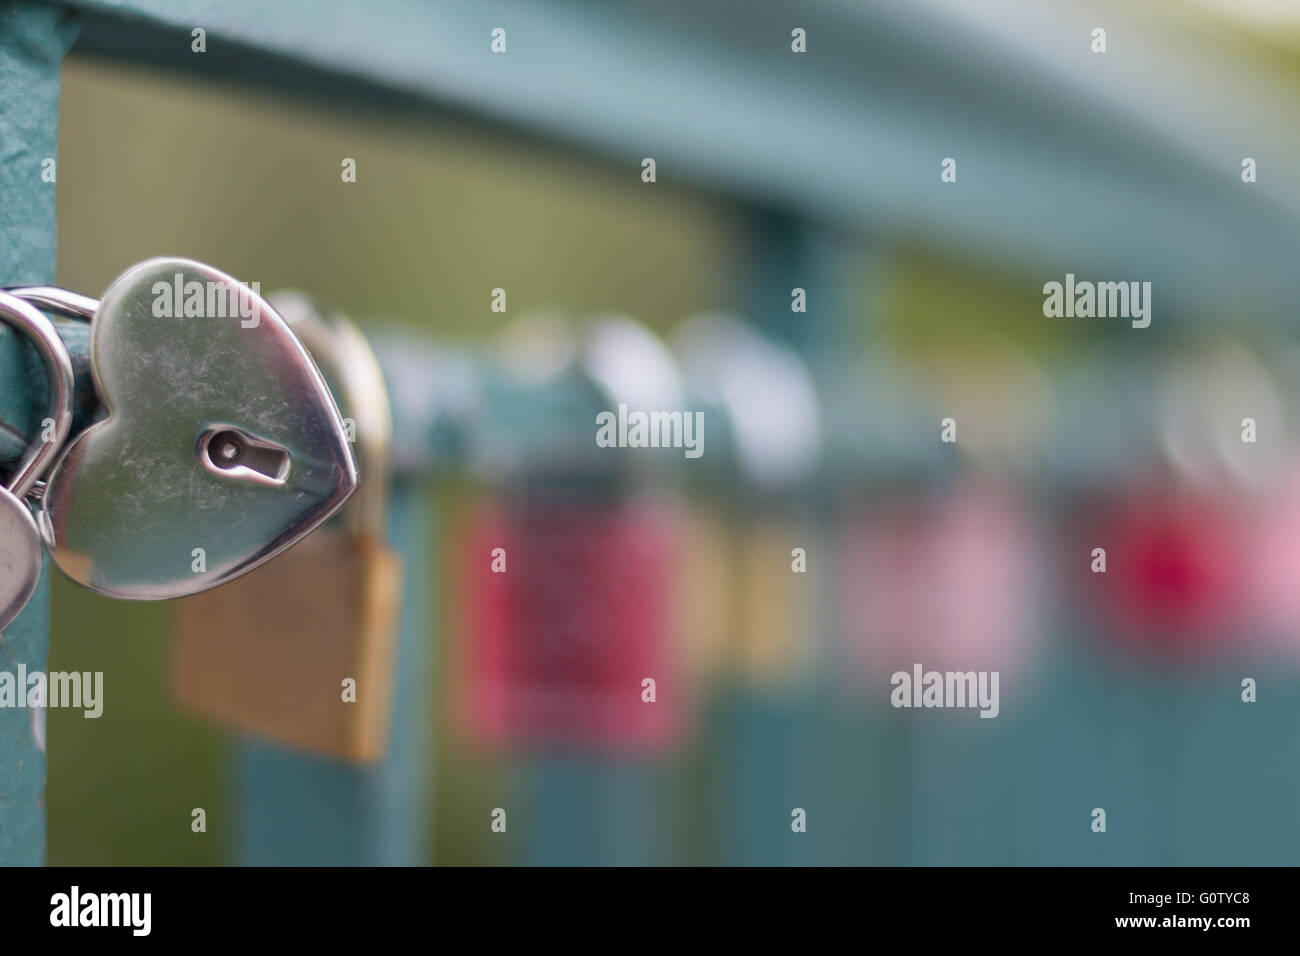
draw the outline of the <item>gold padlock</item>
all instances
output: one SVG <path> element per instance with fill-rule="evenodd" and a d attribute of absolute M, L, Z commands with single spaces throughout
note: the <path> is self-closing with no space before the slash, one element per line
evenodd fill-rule
<path fill-rule="evenodd" d="M 735 661 L 740 678 L 750 686 L 768 690 L 805 688 L 820 664 L 822 635 L 815 623 L 816 577 L 802 572 L 810 554 L 813 561 L 826 560 L 816 527 L 792 515 L 768 514 L 736 530 L 739 550 L 736 571 L 739 594 L 738 636 Z"/>
<path fill-rule="evenodd" d="M 271 562 L 215 589 L 178 601 L 172 680 L 175 697 L 183 707 L 226 726 L 307 751 L 358 762 L 372 762 L 385 756 L 392 710 L 402 561 L 383 541 L 391 418 L 382 372 L 365 338 L 351 322 L 337 315 L 325 320 L 307 297 L 294 293 L 281 293 L 270 298 L 340 392 L 344 414 L 352 416 L 361 487 L 336 524 L 320 528 Z"/>

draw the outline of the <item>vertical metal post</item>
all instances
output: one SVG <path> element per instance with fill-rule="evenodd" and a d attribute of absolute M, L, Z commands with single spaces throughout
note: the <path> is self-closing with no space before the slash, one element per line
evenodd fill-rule
<path fill-rule="evenodd" d="M 738 687 L 721 695 L 711 725 L 717 728 L 713 751 L 719 755 L 722 776 L 715 815 L 718 820 L 720 862 L 728 864 L 773 865 L 826 862 L 831 844 L 815 835 L 833 830 L 821 761 L 827 757 L 817 743 L 832 720 L 824 678 L 829 668 L 822 667 L 810 686 L 766 693 Z M 834 353 L 843 323 L 841 243 L 810 223 L 777 213 L 763 212 L 751 214 L 750 247 L 740 268 L 738 299 L 746 304 L 749 317 L 763 332 L 797 350 L 816 373 Z M 738 526 L 751 520 L 754 512 L 775 508 L 800 529 L 807 529 L 806 540 L 820 539 L 829 544 L 826 490 L 813 479 L 785 492 L 781 501 L 767 501 L 746 492 L 734 500 L 732 517 Z M 800 586 L 817 590 L 818 597 L 803 603 L 806 608 L 832 608 L 831 559 L 820 552 L 809 559 L 821 568 Z M 822 642 L 826 653 L 832 620 L 827 613 L 818 613 L 799 639 Z M 808 833 L 792 832 L 792 810 L 802 807 L 808 815 Z M 805 313 L 791 313 L 792 289 L 805 289 L 808 305 Z"/>
<path fill-rule="evenodd" d="M 429 491 L 414 483 L 397 482 L 389 498 L 389 540 L 403 558 L 403 596 L 390 748 L 384 761 L 373 767 L 357 767 L 338 761 L 299 753 L 268 743 L 248 741 L 241 747 L 240 831 L 239 863 L 254 865 L 418 865 L 430 862 L 432 813 L 433 712 L 430 706 L 434 623 L 429 591 L 437 579 L 431 545 L 433 504 Z"/>
<path fill-rule="evenodd" d="M 526 865 L 563 866 L 609 866 L 652 865 L 665 862 L 662 825 L 665 758 L 634 752 L 625 753 L 581 744 L 572 747 L 550 744 L 517 758 L 516 797 L 529 818 L 514 859 Z M 617 639 L 615 634 L 597 634 L 597 639 L 606 642 Z M 577 587 L 577 583 L 555 582 L 561 586 Z M 635 683 L 626 689 L 632 694 L 638 691 Z M 601 505 L 592 504 L 592 516 Z"/>
<path fill-rule="evenodd" d="M 29 3 L 10 3 L 0 10 L 0 181 L 0 283 L 49 283 L 54 277 L 55 239 L 55 167 L 61 61 L 76 33 L 63 10 Z M 7 707 L 0 709 L 0 865 L 42 865 L 45 860 L 45 797 L 46 761 L 43 710 Z M 38 431 L 40 410 L 44 407 L 43 378 L 21 338 L 6 328 L 0 335 L 0 431 L 6 441 L 23 443 Z M 49 586 L 48 563 L 39 588 L 26 608 L 0 637 L 0 672 L 46 671 L 49 640 Z M 26 687 L 15 687 L 16 693 L 26 694 Z"/>
<path fill-rule="evenodd" d="M 653 865 L 665 862 L 655 825 L 660 808 L 660 765 L 641 758 L 551 753 L 530 758 L 523 763 L 523 785 L 519 797 L 533 819 L 519 861 L 526 865 L 561 866 L 612 866 Z"/>

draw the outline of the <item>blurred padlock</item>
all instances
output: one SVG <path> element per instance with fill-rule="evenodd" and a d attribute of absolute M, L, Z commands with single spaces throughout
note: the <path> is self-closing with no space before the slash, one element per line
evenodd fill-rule
<path fill-rule="evenodd" d="M 1080 529 L 1066 564 L 1100 635 L 1129 654 L 1161 661 L 1195 661 L 1244 647 L 1257 623 L 1258 600 L 1252 601 L 1252 555 L 1262 540 L 1249 529 L 1252 515 L 1277 484 L 1284 402 L 1267 367 L 1239 343 L 1227 339 L 1172 351 L 1155 370 L 1144 364 L 1139 380 L 1148 391 L 1132 403 L 1135 417 L 1149 408 L 1158 448 L 1164 460 L 1133 471 L 1122 488 L 1096 496 L 1081 509 Z M 1266 440 L 1255 443 L 1256 429 Z"/>
<path fill-rule="evenodd" d="M 735 674 L 745 683 L 761 689 L 804 687 L 814 679 L 825 662 L 825 625 L 819 606 L 821 571 L 830 561 L 821 531 L 812 520 L 766 508 L 752 525 L 735 525 L 735 570 L 737 593 L 737 635 L 732 658 Z M 811 564 L 814 574 L 806 572 Z"/>
<path fill-rule="evenodd" d="M 489 744 L 511 746 L 555 745 L 630 751 L 666 744 L 679 726 L 681 692 L 669 637 L 673 515 L 655 503 L 592 500 L 583 493 L 553 488 L 528 492 L 501 507 L 482 510 L 464 537 L 463 634 L 465 711 L 472 735 Z"/>
<path fill-rule="evenodd" d="M 673 563 L 673 601 L 676 611 L 674 627 L 676 655 L 682 662 L 684 675 L 698 691 L 715 682 L 722 673 L 732 650 L 730 645 L 736 630 L 738 577 L 734 560 L 734 549 L 726 521 L 704 502 L 688 504 L 678 534 L 679 543 Z"/>
<path fill-rule="evenodd" d="M 847 663 L 874 692 L 884 685 L 882 677 L 901 670 L 909 672 L 919 662 L 928 670 L 1023 672 L 1033 661 L 1035 623 L 1036 565 L 1031 520 L 1013 486 L 1001 481 L 965 479 L 918 496 L 878 500 L 849 520 L 841 564 L 843 612 L 847 641 Z"/>
<path fill-rule="evenodd" d="M 853 403 L 839 406 L 842 432 L 854 431 L 853 417 L 866 417 L 865 435 L 874 443 L 854 448 L 856 464 L 872 482 L 867 495 L 855 487 L 847 498 L 840 600 L 845 635 L 843 672 L 864 683 L 876 701 L 884 702 L 890 675 L 922 665 L 926 670 L 999 672 L 1004 693 L 1022 693 L 1028 682 L 1009 679 L 1031 670 L 1041 627 L 1036 619 L 1043 582 L 1037 574 L 1035 515 L 1026 505 L 1026 485 L 1039 466 L 1043 443 L 1057 410 L 1037 362 L 1021 347 L 995 334 L 955 351 L 912 354 L 883 350 L 870 353 L 859 374 L 871 375 L 857 390 L 872 411 L 861 413 Z M 874 452 L 903 467 L 883 476 Z M 928 440 L 919 443 L 905 435 L 923 428 Z M 951 444 L 944 437 L 947 420 L 952 419 Z"/>
<path fill-rule="evenodd" d="M 1246 623 L 1246 549 L 1242 531 L 1243 515 L 1229 487 L 1180 487 L 1167 477 L 1159 482 L 1141 483 L 1085 508 L 1073 553 L 1075 578 L 1102 634 L 1128 650 L 1180 657 L 1222 650 L 1239 638 Z"/>
<path fill-rule="evenodd" d="M 528 451 L 486 474 L 497 486 L 500 502 L 474 512 L 457 548 L 454 619 L 460 632 L 461 710 L 472 737 L 484 743 L 515 747 L 559 747 L 627 752 L 655 749 L 671 742 L 684 721 L 682 666 L 674 641 L 679 509 L 666 484 L 667 457 L 681 458 L 676 449 L 609 449 L 595 443 L 597 415 L 624 405 L 634 410 L 680 409 L 681 398 L 671 357 L 652 331 L 622 315 L 593 318 L 580 338 L 552 317 L 530 316 L 513 324 L 503 342 L 503 359 L 512 387 L 500 391 L 492 418 L 511 426 L 511 445 Z"/>
<path fill-rule="evenodd" d="M 589 320 L 581 350 L 581 368 L 604 395 L 611 409 L 623 404 L 634 410 L 680 410 L 685 414 L 695 413 L 707 439 L 708 459 L 685 461 L 674 454 L 634 454 L 626 457 L 621 482 L 659 486 L 675 506 L 678 492 L 690 487 L 698 491 L 718 474 L 710 468 L 725 447 L 718 409 L 685 387 L 676 358 L 656 333 L 631 317 L 604 313 Z M 669 651 L 681 679 L 691 685 L 687 695 L 693 702 L 699 690 L 721 673 L 735 629 L 736 574 L 727 523 L 719 518 L 716 507 L 697 502 L 664 511 L 671 515 L 673 550 L 666 601 L 673 610 Z M 698 446 L 703 459 L 706 445 Z"/>
<path fill-rule="evenodd" d="M 741 683 L 764 691 L 805 687 L 823 664 L 826 626 L 820 612 L 829 561 L 819 520 L 810 510 L 811 486 L 822 444 L 822 412 L 811 374 L 801 356 L 739 319 L 722 313 L 707 313 L 687 319 L 675 332 L 673 343 L 691 389 L 717 410 L 721 420 L 713 428 L 715 446 L 732 459 L 716 487 L 728 542 L 700 541 L 709 553 L 724 553 L 730 558 L 731 606 L 715 616 L 730 628 L 725 647 L 728 666 Z M 737 474 L 745 491 L 736 492 Z"/>
<path fill-rule="evenodd" d="M 1247 535 L 1250 544 L 1247 560 L 1246 584 L 1248 589 L 1246 608 L 1252 610 L 1250 630 L 1258 633 L 1269 648 L 1293 658 L 1300 656 L 1300 636 L 1295 623 L 1300 620 L 1300 590 L 1297 586 L 1297 570 L 1300 566 L 1300 457 L 1293 453 L 1285 480 L 1253 501 Z"/>
<path fill-rule="evenodd" d="M 266 565 L 224 586 L 178 601 L 173 683 L 175 696 L 183 706 L 228 727 L 258 735 L 295 748 L 357 762 L 377 761 L 386 753 L 392 705 L 401 578 L 401 558 L 385 544 L 385 503 L 391 423 L 382 372 L 363 335 L 344 317 L 322 318 L 307 298 L 287 292 L 272 300 L 342 394 L 345 424 L 354 429 L 362 480 L 357 499 L 348 505 L 338 523 L 323 527 Z"/>

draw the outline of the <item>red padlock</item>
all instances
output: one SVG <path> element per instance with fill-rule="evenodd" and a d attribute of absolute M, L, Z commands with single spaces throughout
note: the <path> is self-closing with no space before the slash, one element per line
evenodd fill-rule
<path fill-rule="evenodd" d="M 621 501 L 549 500 L 545 497 L 482 512 L 466 538 L 462 559 L 466 585 L 462 650 L 466 670 L 464 712 L 472 736 L 486 743 L 509 746 L 568 746 L 626 751 L 660 747 L 673 740 L 681 724 L 681 682 L 672 642 L 674 511 L 667 505 Z"/>
<path fill-rule="evenodd" d="M 1079 581 L 1087 604 L 1095 610 L 1094 624 L 1106 637 L 1143 655 L 1154 653 L 1179 657 L 1195 656 L 1223 649 L 1247 631 L 1243 610 L 1245 553 L 1241 514 L 1229 492 L 1146 484 L 1084 510 L 1085 522 L 1077 537 L 1073 555 L 1064 565 Z M 1105 571 L 1099 569 L 1098 547 L 1105 550 Z"/>

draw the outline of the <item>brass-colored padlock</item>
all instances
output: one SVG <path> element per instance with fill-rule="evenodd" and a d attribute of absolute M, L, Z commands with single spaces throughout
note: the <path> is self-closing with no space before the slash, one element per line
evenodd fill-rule
<path fill-rule="evenodd" d="M 308 751 L 359 762 L 377 761 L 386 753 L 392 709 L 401 577 L 401 558 L 384 543 L 385 502 L 391 422 L 383 376 L 368 343 L 352 323 L 338 316 L 325 321 L 305 296 L 284 292 L 271 300 L 340 391 L 344 414 L 351 416 L 361 478 L 357 499 L 346 506 L 339 525 L 320 528 L 270 563 L 218 588 L 178 601 L 173 680 L 175 696 L 184 707 L 227 726 Z"/>

